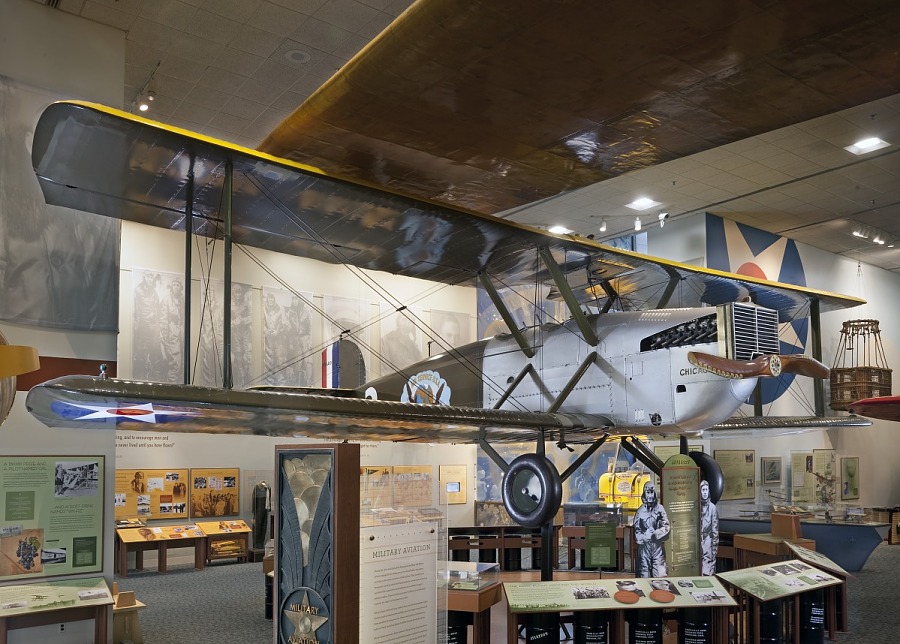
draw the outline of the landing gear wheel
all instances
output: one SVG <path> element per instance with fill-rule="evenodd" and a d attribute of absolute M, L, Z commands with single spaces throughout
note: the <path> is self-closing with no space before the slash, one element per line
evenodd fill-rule
<path fill-rule="evenodd" d="M 551 522 L 559 509 L 562 498 L 562 486 L 560 476 L 554 465 L 542 455 L 534 454 L 525 454 L 513 460 L 503 479 L 502 490 L 502 501 L 512 520 L 523 527 L 536 528 Z"/>
<path fill-rule="evenodd" d="M 725 483 L 724 476 L 718 463 L 707 453 L 695 451 L 691 451 L 687 454 L 691 457 L 701 470 L 701 480 L 706 480 L 709 485 L 710 501 L 714 504 L 718 503 L 724 491 Z"/>

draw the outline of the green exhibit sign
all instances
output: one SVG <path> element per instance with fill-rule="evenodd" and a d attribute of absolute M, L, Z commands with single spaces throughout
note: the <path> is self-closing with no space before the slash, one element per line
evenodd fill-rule
<path fill-rule="evenodd" d="M 687 576 L 701 574 L 700 527 L 700 500 L 699 496 L 700 470 L 689 456 L 677 453 L 667 460 L 662 471 L 662 489 L 663 505 L 666 511 L 671 528 L 670 535 L 666 550 L 666 558 L 669 575 L 676 576 Z"/>
<path fill-rule="evenodd" d="M 585 523 L 585 562 L 588 567 L 596 568 L 616 567 L 616 522 L 610 522 Z"/>

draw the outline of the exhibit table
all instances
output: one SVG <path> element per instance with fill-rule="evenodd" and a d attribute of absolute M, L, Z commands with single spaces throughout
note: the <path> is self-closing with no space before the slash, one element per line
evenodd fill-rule
<path fill-rule="evenodd" d="M 236 558 L 241 562 L 247 562 L 249 555 L 249 540 L 252 529 L 242 520 L 221 520 L 223 521 L 200 522 L 196 525 L 207 535 L 206 554 L 206 561 L 209 562 L 213 560 L 227 558 Z"/>
<path fill-rule="evenodd" d="M 181 526 L 129 528 L 116 530 L 116 572 L 123 577 L 127 577 L 128 552 L 135 552 L 135 569 L 143 570 L 143 551 L 156 550 L 158 554 L 157 571 L 164 574 L 167 570 L 167 553 L 170 548 L 193 547 L 195 552 L 195 568 L 201 570 L 205 567 L 207 535 L 195 524 Z"/>
<path fill-rule="evenodd" d="M 502 598 L 502 584 L 498 582 L 493 582 L 474 590 L 447 589 L 448 610 L 471 613 L 473 618 L 473 644 L 489 644 L 491 631 L 490 621 L 491 617 L 491 607 L 499 602 Z"/>
<path fill-rule="evenodd" d="M 842 580 L 836 576 L 796 559 L 791 559 L 774 563 L 720 573 L 718 577 L 729 587 L 739 605 L 743 618 L 735 621 L 737 641 L 758 644 L 761 639 L 774 639 L 782 636 L 788 622 L 792 642 L 815 641 L 815 637 L 809 637 L 810 632 L 825 631 L 827 610 L 824 598 L 820 605 L 815 599 L 814 593 L 823 592 L 829 587 L 842 584 Z M 767 620 L 762 617 L 764 604 L 766 608 Z M 831 623 L 830 638 L 835 637 Z M 778 605 L 779 600 L 787 600 L 784 604 Z M 782 606 L 788 609 L 786 613 L 781 610 Z M 802 598 L 814 600 L 801 602 Z M 805 630 L 806 636 L 800 637 Z"/>
<path fill-rule="evenodd" d="M 854 522 L 837 520 L 827 521 L 823 519 L 801 518 L 800 523 L 803 536 L 816 542 L 816 551 L 824 554 L 846 570 L 852 572 L 861 570 L 869 556 L 888 534 L 891 524 L 874 522 Z M 764 533 L 772 533 L 771 522 L 766 514 L 762 514 L 758 517 L 723 517 L 720 512 L 719 530 L 726 532 L 733 532 L 737 534 Z"/>
<path fill-rule="evenodd" d="M 787 539 L 767 534 L 735 534 L 733 540 L 735 568 L 748 568 L 754 566 L 772 563 L 792 558 L 796 556 L 787 544 L 801 546 L 815 552 L 816 548 L 816 542 L 807 538 Z"/>
<path fill-rule="evenodd" d="M 622 644 L 626 641 L 625 612 L 632 610 L 660 611 L 658 616 L 661 625 L 663 609 L 711 609 L 709 638 L 714 642 L 728 642 L 728 611 L 738 604 L 715 577 L 627 578 L 599 578 L 586 576 L 575 580 L 532 582 L 507 582 L 503 584 L 508 604 L 508 644 L 517 643 L 520 617 L 528 614 L 572 612 L 576 614 L 592 612 L 608 613 L 608 641 L 613 644 Z"/>
<path fill-rule="evenodd" d="M 8 632 L 12 630 L 73 621 L 94 620 L 94 644 L 106 644 L 108 639 L 108 624 L 109 608 L 114 601 L 104 578 L 85 578 L 81 579 L 14 585 L 0 587 L 0 644 L 7 644 Z"/>

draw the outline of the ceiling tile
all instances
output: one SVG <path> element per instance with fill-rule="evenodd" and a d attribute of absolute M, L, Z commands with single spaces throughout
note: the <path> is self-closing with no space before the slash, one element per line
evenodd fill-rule
<path fill-rule="evenodd" d="M 257 29 L 248 25 L 243 25 L 229 45 L 232 48 L 266 58 L 272 54 L 284 40 L 282 36 L 270 32 Z"/>
<path fill-rule="evenodd" d="M 334 25 L 349 32 L 356 32 L 368 23 L 380 13 L 378 10 L 354 0 L 329 0 L 313 14 L 315 18 Z"/>
<path fill-rule="evenodd" d="M 221 107 L 221 111 L 227 114 L 243 118 L 251 121 L 255 119 L 266 109 L 266 105 L 240 97 L 234 96 L 226 103 Z"/>
<path fill-rule="evenodd" d="M 210 11 L 241 23 L 245 23 L 261 4 L 262 0 L 204 0 L 201 6 L 202 9 Z"/>
<path fill-rule="evenodd" d="M 195 35 L 191 37 L 184 37 L 177 39 L 169 51 L 175 55 L 205 66 L 212 64 L 218 57 L 223 49 L 223 45 L 207 40 Z"/>
<path fill-rule="evenodd" d="M 200 9 L 187 24 L 185 29 L 188 34 L 224 45 L 230 43 L 239 31 L 241 27 L 241 23 L 209 11 Z"/>
<path fill-rule="evenodd" d="M 176 124 L 180 123 L 188 123 L 188 125 L 177 125 L 180 127 L 185 127 L 189 129 L 196 129 L 197 125 L 205 125 L 218 111 L 213 109 L 186 101 L 183 101 L 174 111 L 172 117 Z"/>
<path fill-rule="evenodd" d="M 244 76 L 252 76 L 264 61 L 261 57 L 228 47 L 225 47 L 213 64 L 213 66 L 219 68 Z"/>
<path fill-rule="evenodd" d="M 182 32 L 167 26 L 142 18 L 137 18 L 126 35 L 127 40 L 143 43 L 152 43 L 154 47 L 163 50 L 168 50 L 176 40 L 180 37 Z"/>
<path fill-rule="evenodd" d="M 299 27 L 307 17 L 306 14 L 266 2 L 263 2 L 246 23 L 256 28 L 284 36 L 288 35 Z"/>
<path fill-rule="evenodd" d="M 212 88 L 197 84 L 191 90 L 185 98 L 190 103 L 204 106 L 213 110 L 217 110 L 230 99 L 230 94 Z"/>
<path fill-rule="evenodd" d="M 119 29 L 126 31 L 131 28 L 136 19 L 135 15 L 130 13 L 106 6 L 91 0 L 87 1 L 81 14 L 84 18 Z"/>
<path fill-rule="evenodd" d="M 205 64 L 196 62 L 190 59 L 173 55 L 169 55 L 161 64 L 159 70 L 162 73 L 190 82 L 197 82 L 204 72 L 206 68 Z"/>
<path fill-rule="evenodd" d="M 282 89 L 286 89 L 290 87 L 306 74 L 304 70 L 292 65 L 282 64 L 271 59 L 263 62 L 252 77 L 256 80 L 263 83 L 267 83 Z"/>
<path fill-rule="evenodd" d="M 199 79 L 198 83 L 205 86 L 225 92 L 235 93 L 249 77 L 219 67 L 211 66 L 205 70 L 203 76 Z"/>
<path fill-rule="evenodd" d="M 94 3 L 106 6 L 116 10 L 135 15 L 140 13 L 144 0 L 89 0 L 90 3 Z"/>
<path fill-rule="evenodd" d="M 251 78 L 237 91 L 236 95 L 256 102 L 268 105 L 270 104 L 283 93 L 283 89 L 270 83 L 263 82 L 255 78 Z"/>
<path fill-rule="evenodd" d="M 315 17 L 307 18 L 300 27 L 290 34 L 290 40 L 298 41 L 327 53 L 332 53 L 342 45 L 353 33 L 335 25 L 321 20 Z"/>
<path fill-rule="evenodd" d="M 178 0 L 152 0 L 154 1 L 144 3 L 139 14 L 141 18 L 170 27 L 181 30 L 190 23 L 193 17 L 198 11 L 197 7 L 191 5 L 185 2 Z"/>
<path fill-rule="evenodd" d="M 207 124 L 207 128 L 211 128 L 233 135 L 239 134 L 250 124 L 250 120 L 222 112 L 219 112 L 211 118 Z M 224 139 L 228 140 L 228 137 L 219 137 Z"/>

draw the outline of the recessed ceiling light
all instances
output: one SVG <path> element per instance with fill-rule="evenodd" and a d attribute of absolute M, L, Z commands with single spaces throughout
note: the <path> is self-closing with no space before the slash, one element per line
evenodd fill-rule
<path fill-rule="evenodd" d="M 877 137 L 870 137 L 856 142 L 853 145 L 847 146 L 844 149 L 856 155 L 860 155 L 881 149 L 889 146 L 889 143 Z"/>
<path fill-rule="evenodd" d="M 640 211 L 646 210 L 653 207 L 661 205 L 660 203 L 653 200 L 647 197 L 641 197 L 626 205 L 628 208 Z"/>
<path fill-rule="evenodd" d="M 311 55 L 306 51 L 298 49 L 292 49 L 285 52 L 284 57 L 290 62 L 297 64 L 304 64 L 310 61 Z"/>
<path fill-rule="evenodd" d="M 555 234 L 568 234 L 574 231 L 559 225 L 553 225 L 548 230 L 549 232 Z"/>

